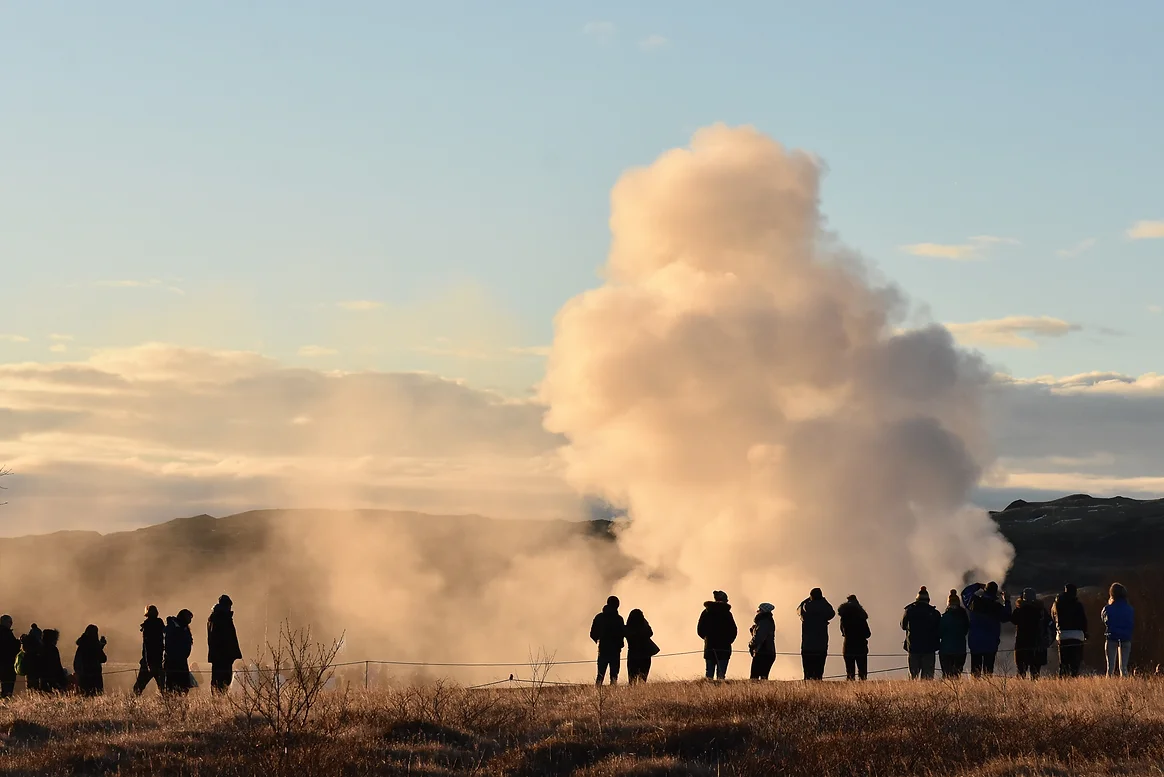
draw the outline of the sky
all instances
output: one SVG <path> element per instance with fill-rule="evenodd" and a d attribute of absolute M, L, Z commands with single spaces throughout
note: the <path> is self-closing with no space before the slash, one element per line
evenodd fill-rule
<path fill-rule="evenodd" d="M 346 468 L 342 488 L 310 497 L 480 511 L 570 513 L 575 498 L 552 476 L 553 445 L 528 402 L 542 376 L 555 314 L 567 300 L 596 285 L 609 247 L 610 190 L 619 177 L 716 122 L 748 124 L 826 165 L 821 206 L 837 235 L 913 299 L 916 323 L 939 321 L 1001 373 L 996 490 L 1159 490 L 1151 430 L 1161 398 L 1157 344 L 1164 331 L 1164 101 L 1157 95 L 1164 7 L 1154 3 L 823 4 L 740 1 L 729 8 L 696 2 L 434 2 L 116 4 L 8 3 L 0 7 L 0 455 L 13 469 L 0 534 L 27 528 L 132 524 L 289 498 L 286 486 L 256 487 L 270 478 L 297 479 L 307 459 L 291 456 L 317 419 L 430 437 L 419 452 L 399 440 L 339 448 L 324 466 Z M 335 420 L 352 396 L 398 402 L 373 423 L 360 411 Z M 280 399 L 248 393 L 267 382 Z M 156 404 L 150 423 L 126 423 Z M 500 475 L 480 461 L 514 463 Z"/>

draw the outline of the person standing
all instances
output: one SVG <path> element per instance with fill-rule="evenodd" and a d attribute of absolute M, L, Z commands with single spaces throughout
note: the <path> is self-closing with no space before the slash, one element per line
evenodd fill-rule
<path fill-rule="evenodd" d="M 983 588 L 980 584 L 975 584 L 962 593 L 965 599 L 969 591 L 967 608 L 970 616 L 969 648 L 971 655 L 971 673 L 976 677 L 993 675 L 996 657 L 1001 638 L 1001 624 L 1011 621 L 1011 604 L 1005 591 L 1000 591 L 997 583 L 992 581 Z"/>
<path fill-rule="evenodd" d="M 855 595 L 849 595 L 844 603 L 836 610 L 840 620 L 840 628 L 843 639 L 843 647 L 842 652 L 846 668 L 846 678 L 850 681 L 858 680 L 865 681 L 868 676 L 868 643 L 871 633 L 868 623 L 868 614 Z"/>
<path fill-rule="evenodd" d="M 24 656 L 22 661 L 27 689 L 34 692 L 41 690 L 41 659 L 43 651 L 43 633 L 36 623 L 32 623 L 29 631 L 20 637 L 21 650 Z"/>
<path fill-rule="evenodd" d="M 163 662 L 166 624 L 159 616 L 158 608 L 150 604 L 145 610 L 144 619 L 139 628 L 142 634 L 142 653 L 139 672 L 133 688 L 134 695 L 141 695 L 152 679 L 157 684 L 159 691 L 164 690 L 165 678 L 163 672 Z"/>
<path fill-rule="evenodd" d="M 598 646 L 596 685 L 602 685 L 608 669 L 610 674 L 610 684 L 615 686 L 620 672 L 621 656 L 625 638 L 624 632 L 625 626 L 623 619 L 618 610 L 620 603 L 618 597 L 611 595 L 606 604 L 593 620 L 589 636 Z"/>
<path fill-rule="evenodd" d="M 799 605 L 797 611 L 802 623 L 802 631 L 801 654 L 805 680 L 823 680 L 827 659 L 829 640 L 828 627 L 830 622 L 836 615 L 834 608 L 824 597 L 820 588 L 813 588 L 808 598 Z"/>
<path fill-rule="evenodd" d="M 653 657 L 660 651 L 653 639 L 653 630 L 640 609 L 633 609 L 628 615 L 624 628 L 627 651 L 626 663 L 629 683 L 634 684 L 647 681 L 651 667 Z"/>
<path fill-rule="evenodd" d="M 58 647 L 60 634 L 57 629 L 47 629 L 43 631 L 41 653 L 37 660 L 39 673 L 39 689 L 47 693 L 58 692 L 62 693 L 67 689 L 68 677 L 62 663 Z"/>
<path fill-rule="evenodd" d="M 776 659 L 775 634 L 776 630 L 773 613 L 775 608 L 771 603 L 764 602 L 759 605 L 750 630 L 751 638 L 748 645 L 749 652 L 752 657 L 750 673 L 750 680 L 767 680 L 771 669 Z"/>
<path fill-rule="evenodd" d="M 905 607 L 901 622 L 901 629 L 906 632 L 904 647 L 908 654 L 909 673 L 912 679 L 933 680 L 935 673 L 935 655 L 940 648 L 941 636 L 941 615 L 936 608 L 931 605 L 927 587 L 921 586 L 914 602 Z"/>
<path fill-rule="evenodd" d="M 967 638 L 970 628 L 969 617 L 956 590 L 952 589 L 948 597 L 947 607 L 941 618 L 941 642 L 939 656 L 943 679 L 957 679 L 964 673 L 967 654 Z"/>
<path fill-rule="evenodd" d="M 1112 584 L 1109 590 L 1109 603 L 1100 611 L 1105 625 L 1107 664 L 1107 675 L 1111 677 L 1118 676 L 1127 677 L 1130 673 L 1130 657 L 1134 627 L 1134 611 L 1128 600 L 1128 593 L 1125 586 L 1117 582 Z"/>
<path fill-rule="evenodd" d="M 190 626 L 194 615 L 189 609 L 183 609 L 175 616 L 170 616 L 167 620 L 165 635 L 165 651 L 163 659 L 163 669 L 165 676 L 165 687 L 168 692 L 184 694 L 191 688 L 190 678 L 189 658 L 192 651 L 193 638 Z"/>
<path fill-rule="evenodd" d="M 1034 588 L 1025 588 L 1012 613 L 1011 619 L 1016 628 L 1015 637 L 1015 661 L 1019 677 L 1037 679 L 1043 666 L 1047 663 L 1047 646 L 1046 642 L 1049 619 L 1043 602 L 1039 600 Z"/>
<path fill-rule="evenodd" d="M 713 600 L 704 603 L 704 610 L 701 614 L 697 624 L 697 635 L 704 640 L 705 675 L 707 679 L 725 680 L 733 644 L 738 635 L 738 629 L 725 591 L 713 591 Z"/>
<path fill-rule="evenodd" d="M 232 601 L 228 595 L 222 594 L 207 620 L 207 638 L 208 660 L 211 665 L 211 687 L 213 693 L 224 693 L 229 690 L 233 677 L 233 666 L 235 661 L 241 659 L 242 655 L 233 618 Z"/>
<path fill-rule="evenodd" d="M 1089 637 L 1088 623 L 1085 608 L 1078 598 L 1076 584 L 1068 583 L 1057 597 L 1052 607 L 1051 614 L 1055 627 L 1060 661 L 1059 670 L 1059 677 L 1078 677 L 1082 664 L 1084 645 Z"/>
<path fill-rule="evenodd" d="M 97 696 L 103 693 L 103 683 L 102 666 L 108 660 L 105 652 L 106 638 L 100 635 L 97 625 L 90 624 L 76 642 L 77 647 L 73 664 L 79 691 L 83 696 Z"/>
<path fill-rule="evenodd" d="M 13 618 L 6 614 L 0 617 L 0 699 L 9 698 L 13 696 L 16 678 L 15 663 L 21 648 L 20 640 L 13 633 Z"/>

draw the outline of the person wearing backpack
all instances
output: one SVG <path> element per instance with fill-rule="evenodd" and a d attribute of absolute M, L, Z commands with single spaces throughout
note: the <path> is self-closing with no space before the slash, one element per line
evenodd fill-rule
<path fill-rule="evenodd" d="M 748 647 L 752 660 L 750 672 L 750 680 L 768 680 L 771 669 L 776 659 L 775 634 L 776 630 L 773 614 L 775 607 L 770 603 L 765 602 L 760 604 L 754 617 L 754 622 L 750 629 L 751 636 Z"/>
<path fill-rule="evenodd" d="M 911 679 L 933 680 L 935 673 L 935 655 L 940 648 L 941 636 L 941 615 L 936 608 L 931 605 L 927 587 L 921 586 L 914 602 L 905 607 L 901 622 L 901 629 L 906 632 L 904 647 L 908 654 L 909 671 Z"/>
<path fill-rule="evenodd" d="M 21 649 L 20 641 L 13 633 L 13 618 L 6 614 L 0 617 L 0 699 L 13 697 L 16 678 L 16 661 Z"/>
<path fill-rule="evenodd" d="M 1011 619 L 1016 628 L 1015 637 L 1015 661 L 1019 677 L 1037 679 L 1041 669 L 1047 662 L 1047 626 L 1049 620 L 1043 602 L 1038 599 L 1034 588 L 1025 588 L 1012 613 Z"/>
<path fill-rule="evenodd" d="M 948 597 L 947 608 L 941 617 L 940 626 L 941 641 L 939 652 L 939 658 L 943 679 L 959 679 L 964 672 L 967 654 L 967 639 L 970 629 L 969 615 L 964 607 L 956 589 L 951 589 Z"/>
<path fill-rule="evenodd" d="M 846 677 L 848 681 L 860 680 L 865 681 L 868 677 L 868 643 L 871 636 L 871 632 L 868 624 L 869 616 L 854 594 L 850 594 L 845 602 L 837 608 L 840 624 L 840 630 L 843 638 L 842 653 L 846 669 Z"/>
<path fill-rule="evenodd" d="M 1081 668 L 1085 641 L 1089 638 L 1088 621 L 1085 609 L 1077 594 L 1077 587 L 1071 583 L 1064 585 L 1064 591 L 1057 596 L 1051 611 L 1052 619 L 1055 627 L 1060 659 L 1059 677 L 1078 677 Z"/>
<path fill-rule="evenodd" d="M 621 666 L 621 655 L 625 642 L 625 623 L 618 611 L 620 602 L 617 596 L 608 596 L 607 603 L 593 619 L 589 637 L 596 643 L 598 648 L 596 685 L 602 685 L 608 669 L 610 674 L 610 685 L 616 685 Z"/>
<path fill-rule="evenodd" d="M 659 648 L 653 639 L 653 630 L 641 609 L 632 609 L 628 615 L 624 630 L 627 650 L 626 663 L 629 684 L 634 684 L 647 681 L 651 666 L 653 656 L 659 652 Z"/>
<path fill-rule="evenodd" d="M 1101 611 L 1105 629 L 1107 661 L 1107 673 L 1109 677 L 1119 676 L 1126 677 L 1130 675 L 1130 656 L 1134 624 L 1134 611 L 1128 600 L 1127 588 L 1118 582 L 1112 584 L 1109 590 L 1109 602 Z"/>

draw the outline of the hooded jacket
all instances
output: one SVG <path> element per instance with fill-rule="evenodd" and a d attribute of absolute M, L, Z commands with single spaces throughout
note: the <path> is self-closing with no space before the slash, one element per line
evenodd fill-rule
<path fill-rule="evenodd" d="M 625 626 L 623 618 L 618 612 L 617 606 L 606 604 L 593 620 L 589 638 L 598 644 L 599 652 L 605 654 L 621 652 L 624 646 Z"/>
<path fill-rule="evenodd" d="M 843 655 L 852 657 L 868 655 L 868 643 L 871 633 L 868 623 L 868 614 L 861 604 L 854 600 L 849 600 L 838 607 L 837 612 L 840 619 L 840 628 L 843 639 Z"/>
<path fill-rule="evenodd" d="M 697 628 L 697 635 L 704 640 L 704 651 L 705 657 L 716 657 L 714 651 L 730 651 L 731 647 L 738 635 L 737 625 L 731 612 L 731 606 L 728 602 L 707 601 L 698 621 Z"/>
<path fill-rule="evenodd" d="M 143 641 L 142 658 L 148 666 L 154 669 L 160 669 L 165 647 L 165 635 L 166 623 L 159 617 L 147 617 L 140 626 Z"/>
<path fill-rule="evenodd" d="M 34 625 L 30 630 L 19 639 L 20 646 L 24 653 L 24 671 L 29 680 L 34 683 L 41 677 L 41 659 L 43 651 L 43 631 Z"/>
<path fill-rule="evenodd" d="M 207 622 L 207 637 L 208 661 L 212 664 L 231 664 L 235 661 L 241 659 L 242 655 L 233 619 L 233 613 L 229 605 L 221 603 L 215 605 Z"/>
<path fill-rule="evenodd" d="M 972 654 L 988 654 L 997 652 L 1001 636 L 1001 624 L 1010 621 L 1011 607 L 1009 600 L 1004 599 L 999 593 L 991 594 L 984 588 L 970 596 L 968 609 L 970 617 L 969 648 Z"/>
<path fill-rule="evenodd" d="M 828 624 L 836 615 L 835 611 L 831 604 L 823 596 L 817 599 L 808 598 L 799 605 L 797 610 L 802 623 L 802 636 L 801 649 L 802 653 L 817 654 L 827 653 L 829 641 Z"/>
<path fill-rule="evenodd" d="M 102 643 L 99 637 L 83 634 L 76 641 L 77 648 L 75 654 L 73 664 L 74 671 L 80 680 L 92 680 L 101 676 L 102 670 L 102 665 L 106 663 L 107 657 Z"/>
<path fill-rule="evenodd" d="M 1108 639 L 1124 641 L 1132 639 L 1134 627 L 1134 610 L 1126 598 L 1121 598 L 1110 602 L 1103 608 L 1101 612 L 1105 628 L 1105 635 Z"/>
<path fill-rule="evenodd" d="M 1051 614 L 1060 640 L 1068 639 L 1085 640 L 1089 637 L 1089 627 L 1085 608 L 1075 593 L 1065 591 L 1057 595 L 1051 610 Z"/>
<path fill-rule="evenodd" d="M 761 611 L 756 614 L 753 624 L 750 628 L 751 638 L 748 645 L 749 652 L 755 655 L 776 656 L 775 639 L 776 629 L 773 614 L 769 612 Z"/>
<path fill-rule="evenodd" d="M 652 639 L 653 635 L 653 629 L 645 618 L 637 624 L 627 623 L 624 628 L 628 661 L 635 659 L 647 659 L 653 656 L 654 650 Z"/>
<path fill-rule="evenodd" d="M 66 688 L 67 675 L 62 663 L 58 645 L 45 643 L 42 648 L 37 663 L 43 690 L 49 691 L 53 690 L 62 691 Z"/>
<path fill-rule="evenodd" d="M 165 664 L 170 670 L 179 669 L 188 666 L 188 662 L 192 649 L 193 640 L 191 630 L 174 616 L 169 616 L 166 621 L 165 644 Z"/>
<path fill-rule="evenodd" d="M 1048 616 L 1043 603 L 1036 598 L 1028 600 L 1024 597 L 1018 601 L 1011 615 L 1011 619 L 1016 628 L 1015 637 L 1015 651 L 1045 651 L 1048 628 Z"/>
<path fill-rule="evenodd" d="M 919 598 L 905 607 L 900 626 L 906 633 L 904 648 L 910 654 L 933 654 L 939 650 L 941 643 L 941 615 L 937 609 L 930 604 L 928 599 Z"/>
<path fill-rule="evenodd" d="M 14 634 L 11 628 L 0 628 L 0 680 L 11 681 L 15 678 L 15 660 L 21 647 L 20 641 Z"/>
<path fill-rule="evenodd" d="M 948 655 L 960 655 L 964 656 L 967 652 L 967 637 L 970 630 L 970 620 L 966 608 L 951 604 L 941 616 L 940 630 L 941 634 L 940 653 Z"/>

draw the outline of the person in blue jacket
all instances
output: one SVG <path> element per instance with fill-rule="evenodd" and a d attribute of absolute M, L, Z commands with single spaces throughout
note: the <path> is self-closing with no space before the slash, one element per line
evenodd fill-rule
<path fill-rule="evenodd" d="M 1134 625 L 1134 611 L 1128 600 L 1127 588 L 1118 582 L 1112 584 L 1109 591 L 1109 603 L 1102 608 L 1102 617 L 1105 627 L 1107 662 L 1107 673 L 1108 677 L 1119 676 L 1128 677 L 1131 647 Z"/>
<path fill-rule="evenodd" d="M 974 584 L 963 591 L 963 597 L 969 613 L 970 627 L 968 638 L 968 644 L 971 656 L 971 672 L 974 677 L 992 676 L 1001 636 L 1001 624 L 1010 621 L 1011 613 L 1011 604 L 1005 591 L 1000 592 L 998 584 L 992 581 L 984 587 L 979 584 Z"/>

